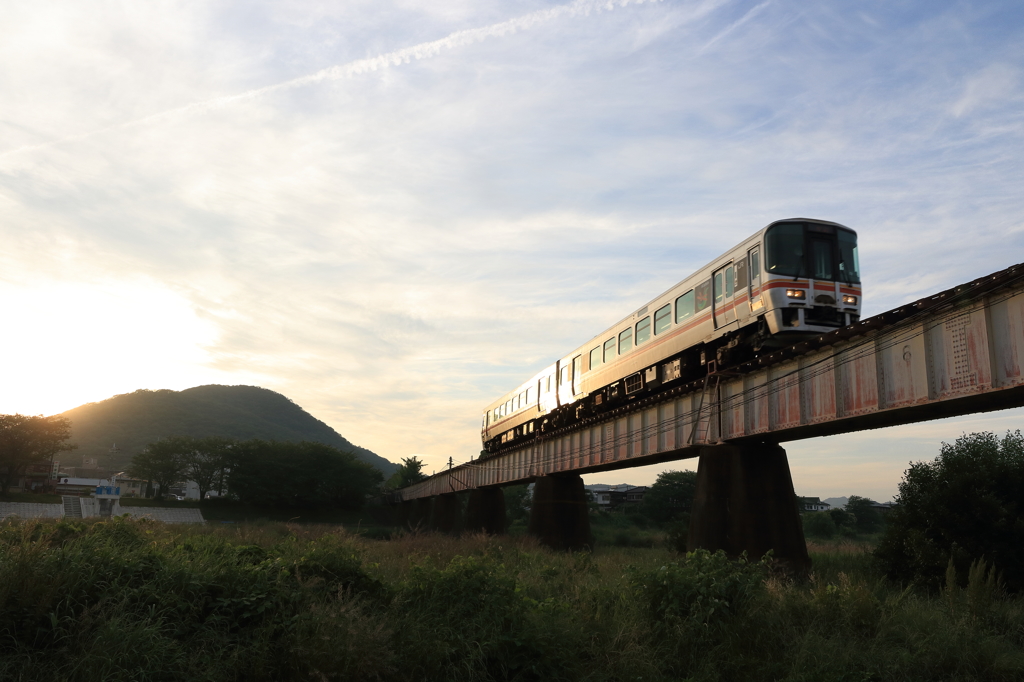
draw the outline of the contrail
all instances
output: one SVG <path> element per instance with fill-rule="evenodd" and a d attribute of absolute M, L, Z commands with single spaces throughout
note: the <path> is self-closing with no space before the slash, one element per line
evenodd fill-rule
<path fill-rule="evenodd" d="M 190 104 L 141 118 L 35 145 L 29 145 L 0 154 L 0 159 L 13 155 L 52 147 L 89 138 L 100 134 L 142 126 L 172 118 L 206 112 L 246 100 L 251 100 L 271 93 L 326 81 L 343 79 L 435 56 L 442 52 L 477 43 L 489 38 L 504 37 L 561 18 L 581 16 L 646 2 L 658 2 L 662 0 L 576 0 L 568 4 L 534 12 L 488 26 L 458 31 L 438 40 L 423 43 L 377 56 L 358 60 L 324 69 L 309 75 L 234 95 L 219 97 Z M 695 14 L 703 15 L 719 4 L 721 0 L 702 4 Z"/>
<path fill-rule="evenodd" d="M 726 36 L 751 19 L 761 12 L 767 6 L 771 4 L 773 0 L 766 0 L 747 12 L 738 20 L 721 31 L 698 50 L 697 54 L 702 54 Z"/>

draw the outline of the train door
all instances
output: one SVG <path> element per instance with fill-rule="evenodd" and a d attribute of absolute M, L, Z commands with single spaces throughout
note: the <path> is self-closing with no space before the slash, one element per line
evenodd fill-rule
<path fill-rule="evenodd" d="M 582 356 L 578 355 L 573 358 L 572 363 L 571 381 L 572 383 L 572 391 L 573 397 L 581 392 L 581 370 Z"/>
<path fill-rule="evenodd" d="M 716 328 L 720 328 L 736 320 L 736 316 L 733 301 L 734 296 L 735 270 L 733 265 L 729 264 L 715 272 L 713 278 L 713 288 L 714 316 Z"/>
<path fill-rule="evenodd" d="M 761 296 L 761 263 L 759 247 L 755 247 L 749 251 L 749 284 L 750 306 L 752 313 L 756 313 L 762 309 L 764 305 Z"/>

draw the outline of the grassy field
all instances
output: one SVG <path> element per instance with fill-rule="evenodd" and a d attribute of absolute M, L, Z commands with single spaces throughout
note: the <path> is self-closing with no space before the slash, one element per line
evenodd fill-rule
<path fill-rule="evenodd" d="M 793 584 L 760 564 L 737 563 L 705 553 L 684 557 L 662 548 L 611 547 L 590 553 L 553 553 L 524 536 L 454 538 L 431 534 L 405 534 L 386 541 L 365 539 L 334 525 L 261 522 L 182 527 L 117 519 L 105 522 L 17 522 L 0 524 L 0 680 L 491 680 L 1024 680 L 1024 602 L 974 589 L 931 595 L 901 589 L 877 577 L 863 543 L 811 544 L 815 575 L 808 584 Z"/>

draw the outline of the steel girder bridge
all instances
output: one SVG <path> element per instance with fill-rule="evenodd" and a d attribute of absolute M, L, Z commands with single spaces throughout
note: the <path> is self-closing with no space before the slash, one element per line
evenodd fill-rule
<path fill-rule="evenodd" d="M 490 456 L 450 468 L 391 495 L 409 521 L 432 513 L 436 528 L 453 527 L 459 507 L 454 494 L 471 490 L 468 526 L 500 533 L 505 508 L 498 509 L 501 486 L 536 481 L 530 529 L 554 547 L 574 547 L 591 544 L 581 474 L 699 457 L 697 494 L 691 519 L 690 546 L 761 555 L 769 549 L 798 567 L 807 565 L 806 549 L 793 501 L 793 488 L 785 452 L 778 444 L 790 441 L 1008 408 L 1024 405 L 1024 267 L 1023 263 L 883 313 L 854 324 L 631 403 L 604 414 L 511 446 Z"/>

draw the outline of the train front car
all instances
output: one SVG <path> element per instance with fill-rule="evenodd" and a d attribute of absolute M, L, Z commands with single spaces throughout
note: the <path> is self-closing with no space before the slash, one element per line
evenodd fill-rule
<path fill-rule="evenodd" d="M 764 232 L 764 279 L 762 283 L 761 300 L 765 307 L 765 320 L 774 345 L 788 345 L 802 336 L 818 335 L 859 321 L 861 311 L 861 291 L 856 232 L 841 225 L 825 221 L 795 219 L 779 221 L 768 226 Z"/>

